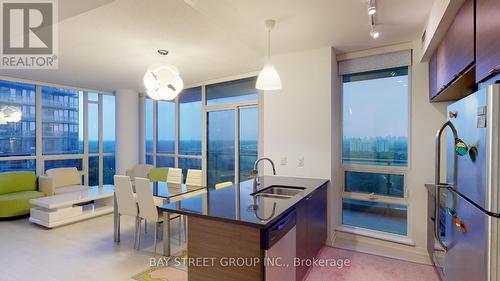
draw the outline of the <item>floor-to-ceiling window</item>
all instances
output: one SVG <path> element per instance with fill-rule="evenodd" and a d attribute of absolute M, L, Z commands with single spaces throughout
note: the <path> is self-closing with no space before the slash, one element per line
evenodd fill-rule
<path fill-rule="evenodd" d="M 183 169 L 184 178 L 186 178 L 188 169 L 202 169 L 202 122 L 202 87 L 196 87 L 185 90 L 179 98 L 178 100 L 179 108 L 179 123 L 178 161 L 178 167 Z"/>
<path fill-rule="evenodd" d="M 255 77 L 247 78 L 185 89 L 175 101 L 154 101 L 145 97 L 144 106 L 144 122 L 145 162 L 158 166 L 177 167 L 182 168 L 185 180 L 188 169 L 202 169 L 208 186 L 212 187 L 217 183 L 227 181 L 233 182 L 248 179 L 251 175 L 252 166 L 258 155 L 259 125 L 258 102 L 258 92 L 255 88 Z"/>
<path fill-rule="evenodd" d="M 342 152 L 343 173 L 342 220 L 343 226 L 357 230 L 364 230 L 408 236 L 408 206 L 405 174 L 408 166 L 409 114 L 409 83 L 408 66 L 342 75 L 343 129 Z"/>
<path fill-rule="evenodd" d="M 183 90 L 178 98 L 172 101 L 154 101 L 146 97 L 144 103 L 145 137 L 145 163 L 154 165 L 157 167 L 177 167 L 182 168 L 185 181 L 188 169 L 202 169 L 202 124 L 201 87 L 196 87 Z"/>
<path fill-rule="evenodd" d="M 22 117 L 20 122 L 6 122 L 0 123 L 0 145 L 2 149 L 0 153 L 0 172 L 9 171 L 30 170 L 42 174 L 49 169 L 63 167 L 75 167 L 81 171 L 84 181 L 90 185 L 96 185 L 113 182 L 111 172 L 114 176 L 114 110 L 114 95 L 99 93 L 90 93 L 82 90 L 51 86 L 30 84 L 0 80 L 0 108 L 5 108 L 10 106 L 18 108 L 22 111 Z M 106 146 L 102 145 L 104 125 L 106 130 L 105 138 Z M 103 166 L 107 172 L 106 180 L 103 174 Z M 106 115 L 106 121 L 103 123 L 103 114 Z"/>

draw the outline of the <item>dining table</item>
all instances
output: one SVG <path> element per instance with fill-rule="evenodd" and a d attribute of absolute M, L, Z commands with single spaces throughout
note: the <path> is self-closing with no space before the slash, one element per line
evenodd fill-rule
<path fill-rule="evenodd" d="M 162 200 L 166 204 L 175 202 L 180 205 L 180 199 L 196 195 L 206 191 L 208 189 L 203 186 L 194 186 L 183 184 L 178 184 L 163 182 L 151 182 L 150 187 L 155 200 Z M 164 241 L 164 256 L 170 256 L 170 221 L 168 212 L 163 212 L 163 235 L 164 239 L 168 239 L 168 241 Z M 120 232 L 117 226 L 119 219 L 118 208 L 115 207 L 113 212 L 114 214 L 114 239 L 115 243 L 120 242 Z M 116 192 L 114 198 L 114 206 L 117 206 Z"/>

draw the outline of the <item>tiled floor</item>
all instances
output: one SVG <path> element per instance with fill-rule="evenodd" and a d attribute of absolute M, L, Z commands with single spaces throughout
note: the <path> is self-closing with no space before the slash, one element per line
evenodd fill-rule
<path fill-rule="evenodd" d="M 321 259 L 349 259 L 350 265 L 342 268 L 330 267 L 314 267 L 309 273 L 306 280 L 309 281 L 404 281 L 440 281 L 432 266 L 425 265 L 402 261 L 394 259 L 371 255 L 362 253 L 327 247 L 324 247 L 318 256 Z"/>

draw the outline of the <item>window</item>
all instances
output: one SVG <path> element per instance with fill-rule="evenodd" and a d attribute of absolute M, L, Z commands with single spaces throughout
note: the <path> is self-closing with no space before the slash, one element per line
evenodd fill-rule
<path fill-rule="evenodd" d="M 156 167 L 175 167 L 175 159 L 174 157 L 158 156 L 156 158 Z"/>
<path fill-rule="evenodd" d="M 229 181 L 231 182 L 235 182 L 235 131 L 234 110 L 225 110 L 223 111 L 219 111 L 209 112 L 207 124 L 208 129 L 207 134 L 207 169 L 208 179 L 207 183 L 210 188 L 214 187 L 217 183 Z"/>
<path fill-rule="evenodd" d="M 88 158 L 89 166 L 88 171 L 89 181 L 88 185 L 91 186 L 98 186 L 99 184 L 99 156 L 91 156 Z"/>
<path fill-rule="evenodd" d="M 185 182 L 187 175 L 187 173 L 188 169 L 192 169 L 201 170 L 202 168 L 202 161 L 201 159 L 193 158 L 180 158 L 179 157 L 178 162 L 179 160 L 178 167 L 182 169 L 184 182 Z"/>
<path fill-rule="evenodd" d="M 0 124 L 0 158 L 4 157 L 21 156 L 34 156 L 36 153 L 36 147 L 35 100 L 35 85 L 25 84 L 6 81 L 0 81 L 0 110 L 9 107 L 13 107 L 22 111 L 22 117 L 20 122 L 8 122 L 5 124 Z M 13 162 L 9 164 L 4 163 L 5 167 L 10 167 L 13 169 L 19 166 L 20 162 Z"/>
<path fill-rule="evenodd" d="M 259 130 L 258 121 L 258 107 L 240 108 L 239 115 L 239 172 L 240 182 L 254 178 L 252 172 L 255 161 L 258 159 L 258 128 Z"/>
<path fill-rule="evenodd" d="M 83 125 L 83 105 L 82 98 L 83 92 L 69 89 L 48 87 L 42 87 L 42 147 L 44 155 L 67 154 L 83 154 Z"/>
<path fill-rule="evenodd" d="M 114 184 L 115 166 L 115 145 L 116 141 L 115 130 L 115 96 L 111 95 L 102 95 L 103 111 L 102 125 L 103 129 L 103 184 Z"/>
<path fill-rule="evenodd" d="M 89 154 L 99 153 L 99 106 L 98 102 L 91 102 L 89 99 L 88 108 L 88 150 Z"/>
<path fill-rule="evenodd" d="M 115 169 L 115 96 L 101 93 L 90 93 L 75 89 L 42 85 L 37 85 L 0 80 L 0 109 L 9 106 L 19 108 L 22 112 L 22 119 L 18 122 L 9 122 L 5 124 L 0 124 L 0 172 L 15 171 L 34 171 L 40 175 L 49 169 L 65 167 L 76 167 L 85 179 L 84 183 L 94 185 L 112 183 Z M 37 135 L 36 128 L 37 121 L 41 124 L 41 129 Z M 88 156 L 85 152 L 84 144 L 88 141 Z M 84 130 L 88 128 L 88 138 L 84 139 Z M 37 143 L 41 145 L 41 149 L 37 151 Z M 39 118 L 35 113 L 39 107 Z M 83 116 L 88 116 L 86 121 Z"/>
<path fill-rule="evenodd" d="M 6 160 L 0 159 L 0 173 L 4 172 L 21 171 L 31 171 L 35 172 L 36 170 L 36 164 L 35 159 L 15 160 Z"/>
<path fill-rule="evenodd" d="M 253 166 L 258 157 L 258 137 L 259 125 L 258 102 L 258 92 L 255 88 L 255 77 L 248 78 L 206 86 L 207 99 L 213 98 L 213 100 L 207 100 L 207 103 L 212 105 L 206 107 L 208 112 L 207 119 L 207 183 L 209 188 L 213 188 L 215 184 L 228 181 L 233 182 L 239 182 L 250 180 L 252 176 Z"/>
<path fill-rule="evenodd" d="M 157 122 L 158 126 L 157 127 L 157 152 L 162 153 L 175 154 L 175 102 L 160 101 L 156 103 L 158 107 Z"/>
<path fill-rule="evenodd" d="M 348 75 L 343 75 L 343 164 L 352 164 L 392 166 L 408 166 L 408 120 L 409 116 L 408 99 L 408 67 Z"/>
<path fill-rule="evenodd" d="M 50 169 L 59 168 L 75 167 L 80 171 L 84 170 L 83 169 L 82 159 L 63 159 L 61 160 L 46 160 L 44 164 L 44 172 Z"/>
<path fill-rule="evenodd" d="M 253 77 L 248 78 L 209 85 L 206 86 L 206 105 L 215 105 L 220 104 L 231 103 L 252 102 L 256 103 L 258 99 L 258 92 L 255 88 L 256 79 L 257 78 Z"/>
<path fill-rule="evenodd" d="M 344 226 L 407 236 L 408 232 L 407 217 L 408 210 L 406 198 L 405 181 L 405 170 L 408 165 L 409 97 L 408 83 L 409 85 L 408 66 L 351 74 L 342 75 L 343 88 L 342 95 L 343 104 L 342 109 L 343 122 L 342 159 L 344 170 L 344 181 L 342 222 Z"/>
<path fill-rule="evenodd" d="M 249 180 L 254 163 L 258 156 L 258 92 L 255 88 L 256 77 L 252 77 L 238 80 L 185 89 L 174 101 L 154 101 L 148 98 L 144 99 L 145 136 L 144 134 L 145 149 L 144 162 L 159 167 L 176 167 L 181 168 L 185 179 L 190 168 L 200 170 L 207 166 L 203 173 L 209 187 L 221 181 Z M 205 163 L 202 156 L 206 151 L 207 158 Z M 239 157 L 234 154 L 237 150 L 241 151 Z"/>
<path fill-rule="evenodd" d="M 407 206 L 403 205 L 383 203 L 349 199 L 343 199 L 342 206 L 344 211 L 342 221 L 344 225 L 358 227 L 401 235 L 407 235 Z"/>
<path fill-rule="evenodd" d="M 184 155 L 202 155 L 202 106 L 201 87 L 196 88 L 188 89 L 182 93 L 182 94 L 179 98 L 179 154 Z"/>
<path fill-rule="evenodd" d="M 115 171 L 115 97 L 111 95 L 96 93 L 88 93 L 88 120 L 87 124 L 88 128 L 88 186 L 100 186 L 106 184 L 113 184 Z"/>
<path fill-rule="evenodd" d="M 154 118 L 154 110 L 153 108 L 154 104 L 153 100 L 149 99 L 145 99 L 145 138 L 146 142 L 145 145 L 146 153 L 147 155 L 153 153 L 154 135 L 153 137 L 154 131 L 154 126 L 153 122 Z M 152 157 L 150 157 L 151 161 L 152 162 L 146 162 L 149 164 L 153 164 Z"/>
<path fill-rule="evenodd" d="M 381 195 L 397 197 L 404 197 L 404 176 L 400 174 L 393 174 L 358 172 L 346 171 L 344 176 L 345 182 L 344 184 L 346 192 L 371 193 Z"/>

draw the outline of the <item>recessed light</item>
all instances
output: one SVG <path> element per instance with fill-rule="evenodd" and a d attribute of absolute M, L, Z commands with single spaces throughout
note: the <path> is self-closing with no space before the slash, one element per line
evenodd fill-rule
<path fill-rule="evenodd" d="M 169 51 L 168 53 L 168 50 L 164 49 L 159 49 L 157 50 L 158 54 L 163 55 L 168 55 Z"/>

